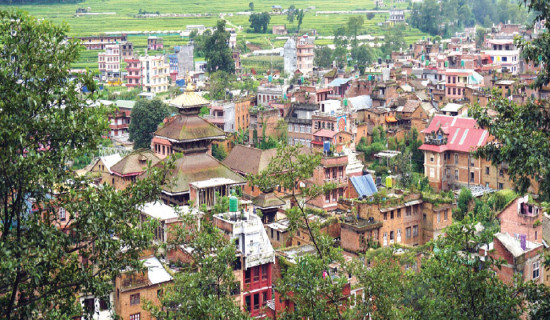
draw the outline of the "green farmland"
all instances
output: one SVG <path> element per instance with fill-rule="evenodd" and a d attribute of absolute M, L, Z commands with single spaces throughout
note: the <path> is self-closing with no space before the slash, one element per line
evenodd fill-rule
<path fill-rule="evenodd" d="M 275 35 L 248 33 L 249 24 L 248 16 L 234 14 L 248 10 L 248 1 L 229 0 L 216 2 L 201 0 L 158 0 L 154 1 L 148 0 L 141 1 L 131 0 L 86 0 L 80 3 L 66 4 L 12 6 L 0 6 L 3 9 L 22 9 L 37 17 L 50 20 L 57 24 L 66 23 L 70 28 L 69 35 L 74 36 L 94 35 L 106 32 L 185 30 L 187 25 L 197 24 L 213 27 L 220 18 L 220 13 L 224 13 L 223 18 L 227 20 L 229 25 L 238 27 L 238 38 L 259 46 L 264 49 L 271 48 L 272 43 L 275 47 L 281 47 L 285 40 L 277 40 Z M 300 9 L 310 8 L 303 20 L 301 32 L 310 32 L 315 29 L 320 36 L 330 36 L 336 28 L 345 24 L 352 14 L 318 14 L 317 11 L 371 10 L 375 9 L 374 0 L 361 1 L 357 0 L 346 1 L 322 0 L 294 1 L 288 0 L 276 1 L 254 1 L 255 12 L 270 11 L 273 4 L 280 4 L 284 9 L 293 4 Z M 378 25 L 387 19 L 388 13 L 379 12 L 370 20 L 366 19 L 361 33 L 376 36 L 383 35 L 384 27 Z M 242 63 L 245 68 L 254 68 L 260 72 L 268 70 L 272 62 L 260 57 L 242 57 Z M 84 68 L 97 69 L 97 51 L 83 51 L 78 63 L 74 64 L 74 68 Z M 183 44 L 188 41 L 178 35 L 162 35 L 164 43 L 164 52 L 171 52 L 175 45 Z M 137 53 L 143 54 L 147 45 L 147 34 L 136 35 L 130 34 L 127 39 L 133 43 Z M 285 25 L 292 30 L 297 27 L 297 22 L 290 24 L 286 19 L 286 15 L 272 15 L 268 31 L 274 25 Z M 171 14 L 201 14 L 201 16 L 183 17 L 152 17 L 148 18 L 136 17 L 140 11 L 150 13 Z M 410 43 L 425 35 L 416 29 L 407 28 L 404 33 L 405 40 Z M 90 13 L 115 13 L 107 15 L 93 15 L 75 16 L 76 8 L 90 8 Z M 315 44 L 326 45 L 333 43 L 328 39 L 318 39 Z M 274 58 L 273 67 L 278 69 L 282 64 L 282 59 Z M 405 9 L 408 4 L 399 3 L 394 6 Z M 382 7 L 381 11 L 389 8 Z"/>

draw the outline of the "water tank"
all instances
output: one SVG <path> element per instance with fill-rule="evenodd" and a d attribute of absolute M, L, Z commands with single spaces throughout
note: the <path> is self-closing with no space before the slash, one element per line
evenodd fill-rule
<path fill-rule="evenodd" d="M 392 188 L 392 178 L 389 176 L 387 176 L 386 179 L 386 187 L 388 188 Z"/>
<path fill-rule="evenodd" d="M 323 152 L 328 153 L 330 152 L 330 141 L 324 141 L 323 148 Z"/>
<path fill-rule="evenodd" d="M 237 212 L 238 210 L 238 198 L 235 196 L 230 196 L 229 199 L 229 212 Z"/>
<path fill-rule="evenodd" d="M 344 98 L 343 102 L 344 106 L 348 107 L 346 106 L 348 106 L 348 102 L 347 98 Z"/>
<path fill-rule="evenodd" d="M 273 79 L 272 75 L 269 75 L 268 78 L 268 82 L 270 82 L 270 84 L 273 80 Z"/>

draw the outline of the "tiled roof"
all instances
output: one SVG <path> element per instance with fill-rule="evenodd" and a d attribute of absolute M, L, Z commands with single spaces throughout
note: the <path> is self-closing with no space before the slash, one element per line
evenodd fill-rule
<path fill-rule="evenodd" d="M 257 174 L 266 169 L 272 158 L 276 156 L 277 152 L 277 149 L 273 149 L 263 150 L 247 146 L 237 144 L 222 163 L 234 170 L 246 174 Z"/>
<path fill-rule="evenodd" d="M 336 132 L 331 130 L 325 129 L 321 129 L 313 134 L 313 136 L 323 137 L 328 138 L 333 138 L 336 134 Z"/>
<path fill-rule="evenodd" d="M 168 184 L 162 187 L 163 191 L 173 194 L 185 193 L 189 192 L 189 184 L 192 183 L 217 178 L 224 178 L 232 180 L 235 184 L 240 183 L 244 183 L 245 181 L 240 175 L 234 172 L 228 167 L 221 163 L 211 156 L 205 153 L 196 153 L 192 154 L 186 155 L 175 161 L 175 167 L 169 173 L 167 178 Z"/>
<path fill-rule="evenodd" d="M 422 131 L 423 133 L 428 134 L 432 132 L 436 132 L 440 127 L 447 135 L 447 144 L 441 145 L 424 144 L 418 149 L 428 151 L 439 152 L 450 151 L 469 152 L 473 151 L 479 147 L 485 145 L 489 137 L 488 131 L 477 127 L 476 119 L 445 116 L 438 115 L 433 118 L 428 128 Z"/>
<path fill-rule="evenodd" d="M 270 192 L 271 193 L 263 193 L 253 199 L 252 201 L 254 205 L 260 208 L 280 207 L 284 205 L 285 203 L 284 201 L 277 197 L 276 197 L 274 193 Z"/>
<path fill-rule="evenodd" d="M 421 101 L 417 100 L 407 100 L 407 101 L 404 106 L 402 112 L 411 113 L 413 113 L 420 105 Z"/>
<path fill-rule="evenodd" d="M 218 137 L 224 137 L 225 133 L 219 128 L 205 120 L 195 115 L 188 116 L 184 115 L 176 115 L 171 121 L 167 122 L 164 126 L 155 132 L 155 136 L 167 138 L 173 141 L 189 141 L 206 139 L 210 139 Z"/>
<path fill-rule="evenodd" d="M 144 171 L 147 166 L 147 162 L 150 161 L 152 166 L 156 165 L 160 160 L 151 150 L 145 149 L 141 149 L 133 152 L 124 157 L 120 161 L 113 165 L 110 169 L 114 174 L 121 176 L 131 176 L 140 174 Z"/>

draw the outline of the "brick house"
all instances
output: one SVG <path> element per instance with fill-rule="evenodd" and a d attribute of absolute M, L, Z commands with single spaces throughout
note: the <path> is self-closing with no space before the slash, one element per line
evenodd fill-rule
<path fill-rule="evenodd" d="M 542 224 L 543 216 L 543 209 L 538 205 L 534 203 L 530 203 L 528 194 L 527 196 L 517 198 L 502 210 L 497 216 L 500 222 L 501 228 L 501 232 L 506 232 L 517 237 L 524 236 L 529 241 L 538 243 L 542 243 L 543 237 L 543 228 Z"/>
<path fill-rule="evenodd" d="M 544 270 L 542 254 L 544 246 L 540 243 L 535 243 L 522 238 L 518 239 L 506 232 L 500 232 L 494 235 L 493 244 L 493 249 L 489 254 L 496 259 L 504 259 L 506 263 L 499 268 L 495 270 L 500 279 L 507 283 L 512 284 L 514 275 L 519 274 L 524 281 L 533 281 L 540 284 L 543 282 L 543 277 Z"/>
<path fill-rule="evenodd" d="M 150 36 L 147 40 L 147 46 L 148 50 L 159 50 L 163 48 L 163 39 L 159 37 L 154 36 Z"/>
<path fill-rule="evenodd" d="M 231 212 L 213 215 L 214 225 L 223 231 L 228 238 L 235 241 L 239 255 L 242 259 L 239 268 L 235 268 L 237 273 L 240 284 L 240 289 L 237 299 L 241 308 L 249 312 L 251 317 L 260 317 L 265 315 L 265 311 L 268 301 L 272 299 L 272 268 L 275 261 L 275 253 L 260 218 L 251 211 L 243 211 L 242 213 L 238 212 Z"/>
<path fill-rule="evenodd" d="M 341 226 L 342 247 L 346 250 L 353 252 L 363 252 L 369 247 L 378 245 L 385 246 L 396 244 L 401 244 L 414 246 L 423 244 L 442 234 L 442 230 L 452 223 L 452 206 L 444 202 L 435 206 L 430 199 L 423 199 L 421 194 L 411 193 L 409 194 L 394 194 L 388 195 L 388 199 L 384 201 L 359 200 L 354 199 L 354 201 L 343 199 L 338 203 L 340 210 L 351 212 L 353 216 L 348 216 Z"/>
<path fill-rule="evenodd" d="M 100 157 L 96 159 L 89 172 L 93 175 L 99 177 L 99 183 L 112 183 L 111 177 L 113 174 L 111 167 L 122 159 L 122 156 L 117 153 L 112 155 L 104 156 Z"/>
<path fill-rule="evenodd" d="M 159 305 L 159 298 L 163 292 L 163 287 L 168 284 L 172 283 L 173 279 L 157 258 L 153 257 L 142 260 L 147 270 L 141 273 L 129 271 L 116 278 L 115 283 L 114 309 L 117 315 L 123 320 L 152 320 L 153 318 L 148 311 L 145 310 L 145 301 L 150 301 L 154 304 Z"/>
<path fill-rule="evenodd" d="M 295 145 L 300 144 L 307 147 L 311 147 L 312 138 L 312 120 L 313 112 L 319 110 L 319 105 L 313 104 L 293 104 L 286 117 L 286 121 L 288 122 L 288 145 Z"/>
<path fill-rule="evenodd" d="M 261 140 L 265 137 L 277 137 L 279 134 L 279 120 L 281 119 L 279 110 L 271 107 L 263 108 L 265 107 L 257 107 L 249 110 L 249 115 L 250 119 L 248 127 L 249 137 L 249 142 L 254 143 Z M 242 129 L 246 129 L 246 127 Z"/>
<path fill-rule="evenodd" d="M 117 110 L 109 115 L 109 124 L 110 136 L 113 137 L 125 136 L 126 138 L 129 134 L 128 130 L 131 118 L 131 114 L 132 110 L 135 105 L 136 101 L 126 100 L 117 100 L 113 103 L 117 106 Z"/>
<path fill-rule="evenodd" d="M 113 187 L 119 190 L 123 190 L 131 184 L 135 182 L 137 178 L 145 172 L 149 162 L 153 166 L 159 163 L 160 159 L 151 151 L 147 149 L 139 149 L 129 154 L 109 168 L 112 173 L 110 182 Z"/>
<path fill-rule="evenodd" d="M 431 186 L 436 190 L 458 189 L 465 185 L 479 185 L 497 189 L 512 188 L 511 183 L 506 171 L 506 164 L 496 168 L 489 162 L 483 159 L 475 159 L 470 153 L 477 148 L 483 146 L 491 139 L 487 130 L 479 128 L 475 119 L 436 115 L 426 129 L 421 132 L 425 135 L 424 144 L 418 148 L 424 152 L 424 169 L 425 175 L 429 180 Z"/>
<path fill-rule="evenodd" d="M 322 157 L 320 165 L 314 170 L 312 178 L 307 181 L 308 184 L 319 185 L 323 185 L 326 183 L 336 183 L 336 188 L 307 202 L 308 206 L 329 211 L 335 210 L 339 199 L 344 197 L 348 184 L 348 178 L 346 174 L 346 167 L 348 163 L 348 156 L 343 154 L 334 154 L 330 155 L 326 155 Z"/>

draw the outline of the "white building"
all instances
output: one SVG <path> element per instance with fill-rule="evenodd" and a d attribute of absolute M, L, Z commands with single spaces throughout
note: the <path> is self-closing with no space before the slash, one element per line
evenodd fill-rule
<path fill-rule="evenodd" d="M 161 55 L 156 56 L 150 56 L 140 57 L 141 66 L 142 70 L 142 84 L 144 92 L 157 93 L 164 92 L 168 91 L 169 85 L 169 64 L 166 60 L 165 56 Z"/>
<path fill-rule="evenodd" d="M 284 46 L 283 57 L 284 55 L 284 72 L 287 74 L 291 74 L 295 72 L 297 67 L 297 54 L 296 43 L 293 38 L 289 38 L 286 42 Z"/>
<path fill-rule="evenodd" d="M 98 54 L 98 68 L 103 77 L 107 80 L 106 78 L 115 77 L 120 77 L 121 55 L 121 50 L 119 44 L 111 44 L 105 46 L 105 51 Z"/>
<path fill-rule="evenodd" d="M 481 52 L 490 56 L 494 64 L 501 66 L 503 71 L 506 70 L 513 74 L 517 74 L 520 70 L 519 64 L 520 58 L 520 51 L 514 44 L 513 39 L 491 39 L 487 41 L 490 48 L 489 50 L 484 50 Z"/>

